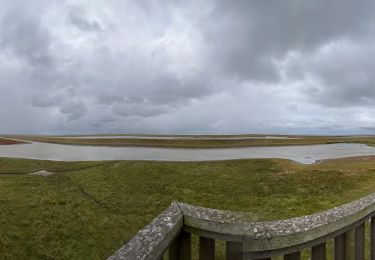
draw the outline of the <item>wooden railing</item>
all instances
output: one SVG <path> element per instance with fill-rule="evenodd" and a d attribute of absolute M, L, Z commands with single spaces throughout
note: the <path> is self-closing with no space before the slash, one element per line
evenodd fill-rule
<path fill-rule="evenodd" d="M 375 260 L 375 193 L 357 201 L 322 212 L 307 216 L 275 221 L 255 222 L 249 221 L 246 213 L 209 209 L 175 202 L 152 222 L 143 229 L 132 239 L 109 258 L 110 260 L 125 259 L 133 260 L 140 259 L 179 259 L 187 260 L 192 258 L 192 242 L 191 235 L 197 235 L 199 239 L 198 255 L 200 260 L 215 259 L 215 240 L 225 241 L 225 251 L 226 259 L 232 260 L 243 259 L 270 259 L 275 256 L 282 256 L 286 260 L 296 260 L 301 259 L 301 251 L 306 252 L 312 260 L 326 259 L 328 253 L 332 253 L 333 259 L 338 260 L 350 259 L 361 260 L 367 255 L 371 260 Z M 327 247 L 332 242 L 333 246 L 330 252 Z M 368 247 L 364 245 L 369 241 Z"/>

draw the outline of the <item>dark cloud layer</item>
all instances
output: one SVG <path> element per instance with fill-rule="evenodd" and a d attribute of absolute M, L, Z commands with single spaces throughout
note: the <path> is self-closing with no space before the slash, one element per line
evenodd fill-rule
<path fill-rule="evenodd" d="M 370 133 L 375 127 L 375 94 L 373 69 L 375 64 L 375 16 L 375 4 L 372 0 L 349 1 L 295 1 L 291 0 L 249 1 L 153 1 L 59 1 L 55 0 L 11 1 L 0 0 L 0 116 L 2 120 L 0 132 L 58 133 L 87 132 L 237 133 L 254 132 L 323 133 Z"/>

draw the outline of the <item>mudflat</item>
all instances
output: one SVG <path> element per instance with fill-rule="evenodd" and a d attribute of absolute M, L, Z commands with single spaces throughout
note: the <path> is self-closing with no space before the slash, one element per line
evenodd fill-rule
<path fill-rule="evenodd" d="M 23 143 L 23 142 L 11 139 L 4 138 L 0 138 L 0 145 L 7 145 L 18 144 Z"/>

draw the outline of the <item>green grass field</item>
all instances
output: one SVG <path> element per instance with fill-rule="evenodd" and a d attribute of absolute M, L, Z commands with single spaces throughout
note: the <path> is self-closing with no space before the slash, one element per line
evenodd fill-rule
<path fill-rule="evenodd" d="M 109 256 L 155 217 L 173 201 L 185 202 L 200 206 L 249 212 L 252 220 L 273 220 L 309 214 L 333 207 L 362 197 L 375 191 L 375 157 L 364 157 L 328 161 L 313 165 L 304 165 L 285 160 L 256 159 L 210 162 L 144 162 L 140 161 L 102 162 L 60 162 L 8 159 L 0 159 L 0 259 L 102 259 Z M 57 173 L 46 177 L 26 174 L 40 170 L 47 170 Z"/>

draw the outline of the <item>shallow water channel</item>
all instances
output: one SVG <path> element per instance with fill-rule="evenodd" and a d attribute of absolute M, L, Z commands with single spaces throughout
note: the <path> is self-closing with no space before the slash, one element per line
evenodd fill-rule
<path fill-rule="evenodd" d="M 204 161 L 254 158 L 280 158 L 293 160 L 305 164 L 310 164 L 319 160 L 358 156 L 375 155 L 375 147 L 371 147 L 361 144 L 351 144 L 347 143 L 297 146 L 265 147 L 232 148 L 216 149 L 185 149 L 163 148 L 122 147 L 84 146 L 80 146 L 53 144 L 35 142 L 28 144 L 6 145 L 0 146 L 0 157 L 36 159 L 45 160 L 74 161 L 105 160 L 150 160 L 173 161 Z"/>
<path fill-rule="evenodd" d="M 119 139 L 134 139 L 132 138 L 139 139 L 163 139 L 170 140 L 177 139 L 177 140 L 181 139 L 186 140 L 184 139 L 191 140 L 238 140 L 257 139 L 261 140 L 262 139 L 300 139 L 296 137 L 276 136 L 243 136 L 238 137 L 234 136 L 226 137 L 216 137 L 218 136 L 211 137 L 193 136 L 195 137 L 187 136 L 141 136 L 131 135 L 123 136 L 125 135 L 119 136 L 63 136 L 58 138 L 82 139 L 114 139 L 112 138 Z"/>

